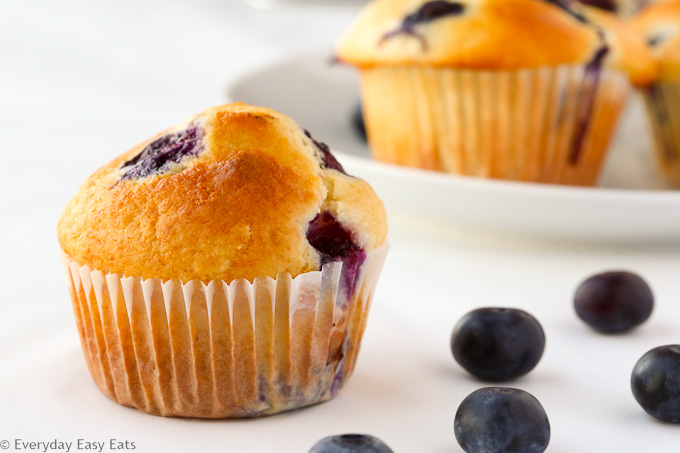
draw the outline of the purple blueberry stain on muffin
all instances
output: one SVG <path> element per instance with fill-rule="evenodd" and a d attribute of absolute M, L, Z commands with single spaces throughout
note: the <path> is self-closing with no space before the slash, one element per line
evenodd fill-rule
<path fill-rule="evenodd" d="M 323 211 L 315 216 L 309 224 L 306 236 L 310 244 L 318 251 L 321 256 L 321 265 L 325 264 L 329 262 L 342 260 L 361 251 L 361 249 L 354 241 L 352 233 L 348 230 L 337 220 L 333 214 L 328 211 Z"/>
<path fill-rule="evenodd" d="M 602 46 L 596 53 L 592 60 L 587 64 L 584 75 L 583 83 L 579 99 L 577 116 L 577 123 L 572 138 L 569 157 L 569 163 L 576 165 L 581 157 L 586 136 L 588 132 L 590 121 L 594 108 L 600 79 L 602 71 L 603 62 L 609 51 L 608 46 Z"/>
<path fill-rule="evenodd" d="M 313 142 L 316 148 L 320 154 L 319 157 L 321 161 L 321 168 L 328 168 L 336 170 L 346 175 L 347 174 L 342 166 L 333 155 L 328 147 L 325 143 L 319 142 L 313 138 L 309 131 L 304 130 L 305 135 Z"/>
<path fill-rule="evenodd" d="M 339 391 L 343 387 L 345 379 L 345 370 L 344 363 L 339 364 L 330 387 L 330 392 L 331 396 L 335 396 Z"/>
<path fill-rule="evenodd" d="M 423 50 L 428 48 L 427 42 L 423 36 L 416 32 L 416 26 L 420 24 L 451 16 L 458 16 L 464 13 L 466 7 L 461 3 L 442 0 L 435 0 L 423 4 L 419 9 L 405 17 L 398 28 L 385 34 L 380 40 L 380 44 L 393 37 L 399 35 L 408 35 L 417 38 L 421 43 Z"/>
<path fill-rule="evenodd" d="M 187 158 L 198 156 L 204 148 L 202 141 L 203 132 L 201 128 L 195 125 L 191 125 L 186 129 L 166 134 L 147 145 L 140 153 L 122 164 L 121 168 L 124 172 L 119 181 L 139 179 L 156 174 L 161 174 L 170 170 L 173 164 L 177 164 Z"/>
<path fill-rule="evenodd" d="M 344 264 L 340 282 L 340 289 L 347 297 L 342 299 L 343 304 L 349 304 L 349 297 L 353 294 L 360 267 L 366 259 L 366 253 L 355 241 L 352 233 L 347 229 L 328 211 L 323 211 L 315 216 L 309 224 L 306 235 L 309 243 L 317 250 L 320 255 L 321 267 L 329 262 L 340 261 Z"/>
<path fill-rule="evenodd" d="M 353 346 L 353 342 L 351 336 L 351 332 L 347 331 L 339 351 L 338 354 L 333 378 L 330 389 L 331 396 L 334 396 L 345 384 L 347 377 L 347 364 L 345 351 L 350 350 Z"/>
<path fill-rule="evenodd" d="M 612 0 L 578 0 L 583 4 L 601 9 L 612 12 L 618 12 L 618 7 L 616 1 Z"/>
<path fill-rule="evenodd" d="M 614 13 L 619 13 L 620 9 L 619 4 L 616 0 L 577 0 L 581 3 L 590 6 L 594 7 Z M 632 12 L 636 12 L 649 3 L 647 0 L 638 0 L 633 4 L 633 8 Z"/>
<path fill-rule="evenodd" d="M 606 44 L 604 32 L 600 27 L 592 23 L 584 16 L 573 9 L 574 0 L 543 0 L 560 8 L 580 22 L 593 27 L 598 35 L 601 45 L 591 60 L 587 63 L 578 104 L 577 121 L 572 138 L 568 160 L 570 164 L 576 165 L 581 157 L 586 136 L 588 132 L 590 121 L 594 108 L 604 60 L 609 53 L 609 48 Z M 614 3 L 606 0 L 594 0 L 590 2 L 578 0 L 583 3 L 598 4 L 594 5 L 604 9 Z"/>
<path fill-rule="evenodd" d="M 575 11 L 572 7 L 575 0 L 543 0 L 554 5 L 560 8 L 566 12 L 574 18 L 580 22 L 586 24 L 590 22 L 581 14 Z"/>
<path fill-rule="evenodd" d="M 264 378 L 261 375 L 258 379 L 258 402 L 263 403 L 267 402 L 267 396 L 270 392 L 269 386 L 270 388 L 269 382 Z"/>

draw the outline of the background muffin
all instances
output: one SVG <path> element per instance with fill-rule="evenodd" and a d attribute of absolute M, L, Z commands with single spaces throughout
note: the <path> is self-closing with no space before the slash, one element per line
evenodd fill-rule
<path fill-rule="evenodd" d="M 605 10 L 593 7 L 584 6 L 575 8 L 576 11 L 601 30 L 607 43 L 608 51 L 604 61 L 605 67 L 614 70 L 618 70 L 629 76 L 631 82 L 634 86 L 643 88 L 652 84 L 656 78 L 658 73 L 657 66 L 644 39 L 630 23 Z"/>
<path fill-rule="evenodd" d="M 379 0 L 368 4 L 337 46 L 338 59 L 360 68 L 364 109 L 370 145 L 377 159 L 382 161 L 475 176 L 569 184 L 592 185 L 596 181 L 610 136 L 628 92 L 627 78 L 620 72 L 601 69 L 611 49 L 600 29 L 587 21 L 582 15 L 564 6 L 536 0 L 491 0 L 465 1 Z"/>
<path fill-rule="evenodd" d="M 675 185 L 680 185 L 680 0 L 668 0 L 647 6 L 633 18 L 633 24 L 645 38 L 658 67 L 658 76 L 652 86 L 644 92 L 647 107 L 653 130 L 657 160 L 663 173 L 669 182 Z"/>
<path fill-rule="evenodd" d="M 65 208 L 58 229 L 84 351 L 92 373 L 99 386 L 112 400 L 157 414 L 205 417 L 248 416 L 272 413 L 322 401 L 336 393 L 351 372 L 380 265 L 385 254 L 386 218 L 383 205 L 367 183 L 347 175 L 328 149 L 290 119 L 269 109 L 233 104 L 209 109 L 126 153 L 92 174 Z"/>

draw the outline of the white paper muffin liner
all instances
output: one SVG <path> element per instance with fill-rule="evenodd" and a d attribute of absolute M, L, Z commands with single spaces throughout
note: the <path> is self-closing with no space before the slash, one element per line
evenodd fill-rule
<path fill-rule="evenodd" d="M 644 91 L 645 102 L 650 119 L 654 139 L 656 159 L 663 174 L 667 181 L 675 186 L 680 186 L 680 81 L 663 83 L 653 86 Z"/>
<path fill-rule="evenodd" d="M 606 70 L 590 71 L 584 66 L 562 66 L 514 71 L 481 71 L 444 68 L 403 66 L 366 68 L 361 71 L 363 107 L 370 146 L 377 160 L 391 163 L 472 176 L 575 185 L 593 185 L 597 180 L 611 136 L 630 89 L 628 78 L 620 73 Z"/>
<path fill-rule="evenodd" d="M 304 273 L 293 278 L 288 274 L 280 274 L 277 278 L 259 277 L 252 282 L 241 278 L 230 283 L 215 279 L 208 284 L 198 281 L 160 280 L 109 274 L 75 262 L 62 253 L 62 261 L 69 286 L 78 329 L 88 367 L 99 388 L 113 401 L 157 415 L 215 418 L 249 417 L 276 413 L 328 400 L 344 385 L 354 369 L 371 301 L 389 245 L 368 252 L 365 261 L 356 268 L 335 261 L 324 265 L 322 271 Z M 347 285 L 355 281 L 353 292 Z"/>

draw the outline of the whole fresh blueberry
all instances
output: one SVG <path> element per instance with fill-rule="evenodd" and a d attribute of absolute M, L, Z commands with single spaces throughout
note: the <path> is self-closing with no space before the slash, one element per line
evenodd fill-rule
<path fill-rule="evenodd" d="M 633 369 L 631 377 L 631 386 L 633 394 L 636 400 L 647 413 L 660 420 L 672 423 L 680 423 L 680 345 L 668 345 L 654 348 L 641 357 Z"/>
<path fill-rule="evenodd" d="M 545 451 L 550 441 L 550 424 L 544 408 L 534 396 L 524 390 L 502 387 L 487 387 L 476 390 L 463 400 L 455 414 L 454 429 L 456 439 L 466 453 L 503 453 L 507 452 L 538 453 Z"/>
<path fill-rule="evenodd" d="M 627 331 L 641 324 L 648 319 L 652 312 L 654 305 L 654 296 L 648 284 L 639 276 L 633 273 L 624 271 L 612 271 L 595 275 L 582 282 L 577 289 L 574 298 L 574 307 L 577 314 L 583 321 L 596 330 L 603 333 L 618 333 Z"/>
<path fill-rule="evenodd" d="M 379 439 L 370 435 L 360 434 L 344 434 L 342 435 L 330 436 L 322 439 L 313 446 L 309 453 L 349 453 L 353 452 L 360 453 L 394 453 L 384 442 Z"/>
<path fill-rule="evenodd" d="M 542 357 L 545 346 L 545 336 L 542 327 L 534 317 L 522 310 L 505 308 L 480 308 L 469 313 L 462 318 L 455 327 L 451 337 L 451 350 L 456 361 L 471 374 L 485 381 L 507 381 L 523 375 L 532 370 Z"/>

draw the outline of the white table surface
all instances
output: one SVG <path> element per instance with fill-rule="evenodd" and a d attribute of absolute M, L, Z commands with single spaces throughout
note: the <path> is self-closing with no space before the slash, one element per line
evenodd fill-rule
<path fill-rule="evenodd" d="M 209 106 L 222 103 L 228 82 L 260 65 L 325 45 L 329 47 L 354 14 L 352 6 L 310 6 L 256 10 L 239 1 L 5 1 L 0 2 L 0 114 L 2 170 L 0 181 L 0 270 L 4 278 L 0 322 L 0 441 L 8 439 L 14 452 L 16 441 L 128 440 L 141 452 L 305 452 L 322 436 L 346 432 L 367 432 L 383 438 L 397 453 L 458 452 L 452 428 L 456 407 L 467 394 L 484 384 L 467 377 L 451 358 L 448 344 L 451 328 L 464 313 L 479 306 L 518 306 L 531 312 L 542 322 L 548 341 L 545 357 L 531 374 L 510 384 L 532 392 L 545 406 L 553 427 L 550 452 L 668 452 L 680 449 L 680 427 L 657 423 L 638 408 L 629 391 L 629 374 L 636 360 L 652 346 L 680 342 L 680 249 L 668 247 L 612 248 L 521 241 L 459 232 L 392 213 L 390 237 L 393 244 L 376 297 L 355 374 L 338 397 L 328 403 L 290 413 L 255 420 L 211 421 L 159 418 L 113 404 L 98 391 L 86 370 L 57 253 L 56 224 L 62 207 L 92 171 L 129 147 Z M 657 295 L 657 307 L 649 322 L 629 336 L 605 337 L 590 332 L 573 314 L 570 298 L 577 283 L 591 273 L 610 268 L 630 268 L 647 277 Z"/>

